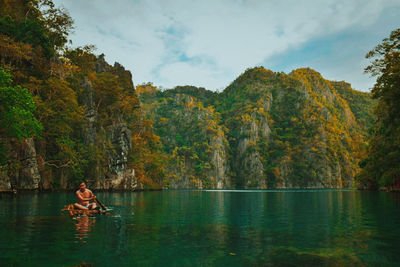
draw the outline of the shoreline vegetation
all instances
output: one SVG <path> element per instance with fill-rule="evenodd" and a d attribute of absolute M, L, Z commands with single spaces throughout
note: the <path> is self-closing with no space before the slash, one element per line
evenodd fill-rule
<path fill-rule="evenodd" d="M 71 191 L 84 179 L 90 188 L 97 191 L 132 191 L 174 189 L 213 189 L 348 188 L 394 191 L 400 190 L 400 153 L 398 95 L 400 89 L 398 68 L 400 28 L 394 32 L 366 56 L 373 61 L 364 71 L 379 77 L 371 93 L 355 91 L 349 83 L 325 80 L 317 71 L 308 68 L 296 69 L 289 73 L 273 72 L 262 67 L 249 68 L 220 93 L 191 86 L 180 86 L 166 90 L 157 88 L 150 83 L 134 86 L 131 72 L 117 62 L 112 65 L 106 62 L 103 54 L 96 55 L 94 46 L 70 47 L 68 36 L 74 24 L 67 11 L 56 7 L 51 0 L 28 2 L 20 0 L 0 0 L 0 131 L 0 192 L 47 191 Z"/>
<path fill-rule="evenodd" d="M 374 192 L 376 191 L 390 193 L 400 193 L 400 188 L 394 188 L 390 189 L 386 188 L 380 188 L 377 190 L 364 189 L 356 188 L 275 188 L 273 189 L 138 189 L 133 191 L 131 190 L 99 189 L 95 192 L 121 193 L 132 192 L 130 193 L 150 192 L 173 191 L 190 191 L 221 192 L 289 192 L 304 191 L 309 192 L 318 191 L 322 192 L 327 191 L 365 191 Z M 5 197 L 16 197 L 24 195 L 38 194 L 49 193 L 73 193 L 77 190 L 68 189 L 68 190 L 15 190 L 0 190 L 0 198 Z"/>

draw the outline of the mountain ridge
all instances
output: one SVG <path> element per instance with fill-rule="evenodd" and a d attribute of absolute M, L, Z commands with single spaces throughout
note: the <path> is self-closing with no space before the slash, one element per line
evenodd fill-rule
<path fill-rule="evenodd" d="M 161 142 L 178 150 L 183 147 L 192 154 L 192 159 L 187 158 L 184 165 L 188 172 L 180 178 L 187 181 L 198 180 L 203 182 L 190 183 L 192 188 L 227 188 L 211 182 L 217 178 L 211 175 L 200 175 L 190 171 L 193 166 L 203 165 L 215 171 L 222 163 L 224 175 L 219 176 L 225 185 L 229 185 L 233 188 L 297 188 L 301 187 L 322 188 L 354 187 L 354 177 L 359 168 L 358 163 L 362 157 L 368 134 L 367 127 L 371 120 L 369 116 L 373 103 L 366 98 L 367 95 L 354 90 L 346 83 L 328 81 L 318 72 L 309 68 L 296 69 L 288 74 L 267 70 L 262 67 L 254 67 L 244 72 L 220 93 L 189 86 L 182 86 L 160 92 L 153 87 L 156 97 L 152 99 L 138 86 L 137 90 L 141 103 L 145 106 L 146 114 L 155 121 L 155 133 L 160 136 Z M 191 129 L 184 119 L 175 122 L 174 128 L 177 132 L 160 132 L 161 127 L 170 128 L 169 121 L 164 118 L 160 109 L 167 110 L 179 118 L 188 118 L 188 114 L 195 113 L 204 108 L 218 120 L 208 119 L 208 124 L 213 124 L 218 134 L 214 136 L 203 132 L 204 145 L 208 145 L 219 136 L 224 156 L 217 163 L 210 153 L 204 153 L 202 160 L 194 159 L 203 152 L 190 145 L 196 143 L 184 132 L 179 132 L 179 127 Z M 171 142 L 175 134 L 187 141 L 182 143 Z M 196 120 L 191 120 L 195 125 L 203 122 L 201 116 L 197 115 Z M 349 104 L 347 100 L 358 99 L 364 97 L 360 103 L 354 101 Z M 171 188 L 177 187 L 171 178 L 169 182 Z M 169 173 L 174 173 L 177 169 L 169 168 Z M 356 118 L 350 106 L 357 112 Z M 191 98 L 183 101 L 185 95 Z M 199 127 L 196 133 L 203 133 Z M 170 156 L 170 151 L 164 150 Z M 163 124 L 158 123 L 163 119 Z M 197 107 L 197 111 L 192 108 Z"/>

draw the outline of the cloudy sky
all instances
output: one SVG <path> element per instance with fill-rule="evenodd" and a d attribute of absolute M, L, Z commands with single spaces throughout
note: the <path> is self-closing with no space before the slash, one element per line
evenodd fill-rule
<path fill-rule="evenodd" d="M 400 0 L 312 0 L 308 1 L 294 0 L 129 0 L 55 0 L 56 6 L 63 6 L 75 21 L 75 28 L 71 38 L 75 47 L 91 43 L 97 47 L 97 54 L 104 53 L 107 61 L 112 64 L 117 61 L 133 72 L 134 84 L 149 82 L 168 89 L 178 85 L 192 85 L 214 90 L 222 90 L 247 68 L 261 66 L 274 71 L 282 71 L 287 73 L 294 69 L 302 67 L 310 67 L 321 73 L 327 79 L 349 81 L 356 90 L 369 91 L 375 80 L 362 72 L 368 62 L 363 56 L 392 31 L 400 26 Z"/>

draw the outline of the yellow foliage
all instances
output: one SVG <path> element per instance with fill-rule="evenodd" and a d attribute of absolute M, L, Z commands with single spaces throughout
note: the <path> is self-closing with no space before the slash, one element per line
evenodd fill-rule
<path fill-rule="evenodd" d="M 153 94 L 157 92 L 157 88 L 151 83 L 146 83 L 148 84 L 143 84 L 136 86 L 136 93 L 139 95 L 146 93 L 150 93 Z"/>
<path fill-rule="evenodd" d="M 280 176 L 280 172 L 279 168 L 276 167 L 272 169 L 272 172 L 275 177 L 275 178 L 279 178 Z"/>
<path fill-rule="evenodd" d="M 250 140 L 249 142 L 248 140 L 248 145 L 249 147 L 256 146 L 256 142 L 252 140 Z"/>

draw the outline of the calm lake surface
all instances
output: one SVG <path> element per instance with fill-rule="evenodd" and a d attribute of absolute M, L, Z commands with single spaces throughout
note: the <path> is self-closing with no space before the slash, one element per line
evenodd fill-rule
<path fill-rule="evenodd" d="M 14 198 L 4 197 L 0 199 L 0 266 L 72 266 L 83 262 L 92 263 L 96 266 L 134 266 L 138 265 L 165 266 L 308 266 L 313 265 L 394 266 L 400 264 L 400 193 L 321 190 L 267 191 L 210 191 L 172 190 L 159 192 L 113 193 L 103 192 L 97 194 L 99 200 L 112 209 L 110 213 L 116 216 L 98 215 L 94 217 L 81 216 L 74 218 L 61 210 L 66 204 L 75 202 L 74 193 L 50 193 L 23 195 Z"/>

